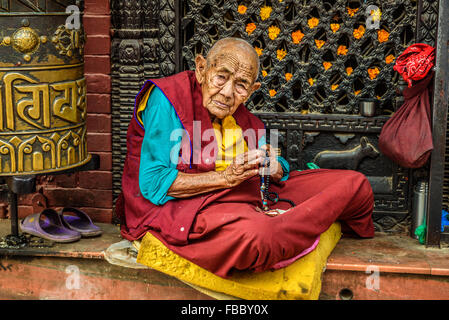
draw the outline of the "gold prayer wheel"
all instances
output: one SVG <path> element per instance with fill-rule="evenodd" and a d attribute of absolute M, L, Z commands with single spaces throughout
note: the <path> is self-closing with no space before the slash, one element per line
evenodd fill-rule
<path fill-rule="evenodd" d="M 86 120 L 86 82 L 84 76 L 84 65 L 83 52 L 85 35 L 81 23 L 81 17 L 73 1 L 13 1 L 0 1 L 0 176 L 7 176 L 48 173 L 72 169 L 85 164 L 90 161 L 91 156 L 87 153 Z"/>

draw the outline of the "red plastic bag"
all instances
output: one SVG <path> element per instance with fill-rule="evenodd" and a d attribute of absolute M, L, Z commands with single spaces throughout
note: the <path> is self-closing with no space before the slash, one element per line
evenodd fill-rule
<path fill-rule="evenodd" d="M 379 139 L 379 149 L 389 158 L 403 167 L 410 168 L 418 168 L 423 166 L 427 161 L 433 148 L 432 134 L 431 130 L 430 117 L 429 85 L 434 73 L 430 72 L 424 79 L 417 82 L 410 88 L 404 89 L 403 94 L 406 101 L 385 124 L 382 129 Z"/>

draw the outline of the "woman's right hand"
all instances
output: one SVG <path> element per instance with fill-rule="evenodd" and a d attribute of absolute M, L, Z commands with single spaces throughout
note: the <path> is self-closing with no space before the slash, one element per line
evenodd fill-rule
<path fill-rule="evenodd" d="M 244 181 L 258 174 L 260 165 L 263 161 L 266 156 L 263 150 L 254 149 L 239 155 L 234 158 L 232 163 L 223 171 L 223 175 L 227 183 L 227 187 L 233 187 L 238 185 Z"/>

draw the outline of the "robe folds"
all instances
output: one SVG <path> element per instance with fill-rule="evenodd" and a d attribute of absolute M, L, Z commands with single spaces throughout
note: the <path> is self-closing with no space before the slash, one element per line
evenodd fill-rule
<path fill-rule="evenodd" d="M 155 205 L 141 195 L 139 188 L 139 170 L 141 146 L 145 131 L 136 118 L 136 110 L 144 94 L 155 84 L 172 104 L 188 136 L 190 145 L 198 144 L 190 149 L 190 154 L 180 155 L 184 159 L 200 159 L 189 163 L 178 162 L 177 170 L 188 173 L 198 173 L 215 170 L 215 155 L 205 156 L 198 155 L 210 142 L 191 139 L 194 135 L 193 121 L 201 121 L 201 131 L 213 128 L 207 110 L 202 105 L 201 89 L 193 71 L 185 71 L 169 77 L 147 81 L 136 99 L 135 112 L 128 129 L 127 138 L 127 154 L 124 165 L 122 180 L 122 191 L 116 202 L 116 214 L 121 220 L 121 233 L 124 238 L 130 240 L 142 239 L 146 232 L 150 232 L 177 254 L 221 277 L 229 277 L 234 270 L 264 271 L 298 256 L 316 245 L 320 235 L 338 219 L 341 223 L 343 233 L 364 238 L 375 236 L 372 218 L 374 199 L 370 184 L 364 175 L 355 171 L 319 169 L 291 172 L 288 180 L 277 183 L 270 183 L 270 190 L 278 193 L 279 197 L 291 200 L 297 205 L 278 217 L 269 217 L 255 209 L 262 206 L 260 195 L 260 177 L 256 176 L 233 188 L 214 191 L 184 199 L 171 200 L 160 206 Z M 253 129 L 256 133 L 255 141 L 259 140 L 259 134 L 264 134 L 264 124 L 241 104 L 233 116 L 242 130 Z M 289 209 L 290 205 L 280 201 L 275 205 L 270 203 L 271 208 Z"/>

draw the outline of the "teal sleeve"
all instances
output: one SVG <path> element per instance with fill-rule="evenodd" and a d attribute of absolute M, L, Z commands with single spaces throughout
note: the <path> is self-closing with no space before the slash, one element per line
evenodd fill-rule
<path fill-rule="evenodd" d="M 283 176 L 280 181 L 284 181 L 288 180 L 289 176 L 290 168 L 289 163 L 281 156 L 277 156 L 277 160 L 280 164 L 282 168 L 283 172 Z M 258 144 L 259 148 L 266 144 L 266 140 L 265 135 L 259 139 Z"/>
<path fill-rule="evenodd" d="M 141 157 L 139 173 L 139 185 L 142 195 L 151 202 L 156 205 L 161 205 L 175 198 L 167 195 L 168 190 L 177 177 L 178 171 L 176 168 L 180 147 L 181 135 L 176 135 L 172 137 L 172 133 L 182 131 L 182 125 L 173 107 L 161 90 L 155 87 L 151 93 L 146 107 L 142 114 L 142 119 L 145 131 L 141 149 Z"/>

